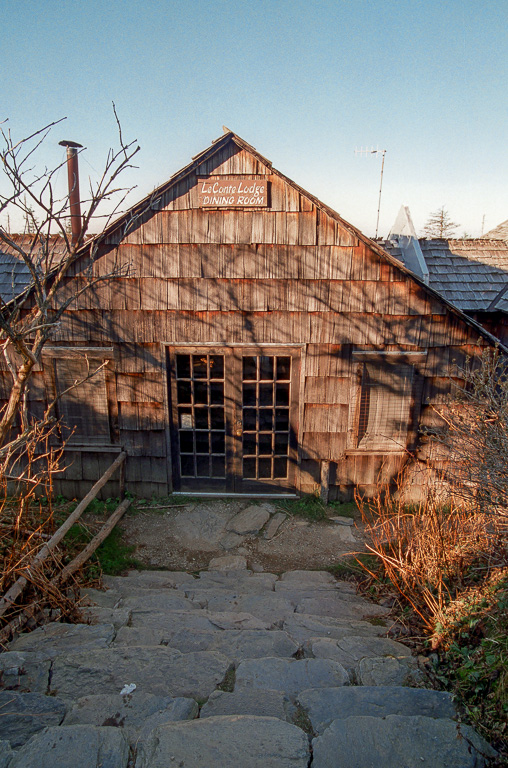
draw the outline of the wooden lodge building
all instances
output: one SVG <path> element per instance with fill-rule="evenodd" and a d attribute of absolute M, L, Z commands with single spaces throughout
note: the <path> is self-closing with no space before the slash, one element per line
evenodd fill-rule
<path fill-rule="evenodd" d="M 82 497 L 122 447 L 127 451 L 126 488 L 140 496 L 164 495 L 170 492 L 255 495 L 310 493 L 328 485 L 330 498 L 349 499 L 355 484 L 372 492 L 378 479 L 389 480 L 407 463 L 419 464 L 419 425 L 433 423 L 432 406 L 446 395 L 456 364 L 480 347 L 494 343 L 493 337 L 441 297 L 399 261 L 281 173 L 236 134 L 228 132 L 93 240 L 98 249 L 93 265 L 94 275 L 105 275 L 120 266 L 120 274 L 85 291 L 66 314 L 31 383 L 30 402 L 34 411 L 86 373 L 86 357 L 92 365 L 108 361 L 95 377 L 60 398 L 59 414 L 73 431 L 67 442 L 66 467 L 58 487 L 68 497 Z M 62 291 L 75 292 L 83 286 L 91 254 L 86 244 Z"/>

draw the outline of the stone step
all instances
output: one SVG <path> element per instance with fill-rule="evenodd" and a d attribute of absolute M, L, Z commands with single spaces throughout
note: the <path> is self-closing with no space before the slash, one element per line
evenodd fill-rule
<path fill-rule="evenodd" d="M 236 670 L 235 689 L 270 689 L 282 691 L 291 697 L 308 688 L 335 687 L 349 684 L 349 676 L 343 666 L 336 662 L 325 659 L 286 659 L 271 657 L 241 661 Z"/>
<path fill-rule="evenodd" d="M 161 696 L 135 690 L 130 694 L 125 695 L 115 694 L 102 694 L 86 696 L 77 700 L 67 714 L 64 721 L 65 726 L 84 724 L 96 726 L 111 726 L 121 728 L 129 744 L 133 747 L 140 740 L 145 739 L 156 726 L 170 722 L 194 719 L 198 716 L 199 708 L 197 702 L 192 698 Z"/>
<path fill-rule="evenodd" d="M 262 689 L 239 689 L 232 692 L 226 692 L 218 690 L 214 691 L 200 710 L 200 718 L 225 715 L 249 715 L 273 717 L 292 722 L 295 709 L 288 696 L 281 691 Z"/>
<path fill-rule="evenodd" d="M 316 734 L 322 734 L 332 721 L 349 717 L 364 716 L 384 718 L 388 715 L 421 716 L 433 718 L 454 718 L 456 713 L 451 694 L 432 690 L 394 686 L 344 686 L 335 688 L 321 688 L 301 691 L 297 696 L 298 702 L 306 712 Z"/>
<path fill-rule="evenodd" d="M 142 692 L 164 696 L 202 698 L 208 697 L 224 678 L 230 666 L 230 662 L 224 655 L 217 652 L 196 652 L 184 654 L 177 650 L 161 646 L 151 647 L 137 646 L 126 648 L 118 647 L 58 657 L 53 664 L 49 693 L 63 698 L 76 700 L 82 697 L 84 692 L 88 695 L 95 695 L 100 693 L 119 694 L 126 685 L 133 684 Z"/>
<path fill-rule="evenodd" d="M 214 716 L 187 722 L 173 723 L 157 727 L 143 745 L 139 745 L 136 768 L 168 768 L 173 765 L 188 768 L 267 768 L 307 768 L 310 756 L 309 745 L 306 734 L 294 725 L 276 718 L 245 715 Z"/>
<path fill-rule="evenodd" d="M 227 590 L 238 590 L 244 592 L 255 590 L 262 592 L 267 591 L 273 591 L 274 585 L 278 580 L 277 575 L 266 572 L 257 573 L 247 570 L 245 571 L 227 572 L 215 571 L 202 571 L 197 578 L 192 578 L 187 573 L 187 580 L 182 582 L 178 588 L 185 591 L 187 589 L 210 589 L 219 590 L 223 588 Z"/>
<path fill-rule="evenodd" d="M 120 607 L 132 611 L 155 612 L 178 611 L 188 611 L 197 610 L 200 606 L 174 590 L 158 591 L 149 590 L 144 594 L 123 597 L 120 603 Z"/>
<path fill-rule="evenodd" d="M 410 649 L 402 644 L 387 638 L 349 635 L 340 639 L 334 639 L 326 637 L 311 638 L 303 644 L 304 656 L 312 658 L 326 658 L 337 661 L 349 670 L 356 669 L 360 661 L 366 657 L 391 657 L 398 660 L 404 661 L 412 658 Z"/>
<path fill-rule="evenodd" d="M 348 636 L 377 637 L 386 633 L 386 627 L 383 622 L 376 619 L 374 624 L 364 621 L 353 619 L 344 619 L 295 613 L 283 621 L 282 629 L 288 633 L 295 641 L 302 645 L 313 638 L 330 638 L 338 640 Z"/>
<path fill-rule="evenodd" d="M 109 727 L 98 728 L 90 725 L 76 725 L 65 727 L 48 727 L 34 736 L 16 753 L 8 764 L 9 768 L 78 768 L 127 768 L 129 757 L 129 746 L 121 728 Z"/>
<path fill-rule="evenodd" d="M 296 604 L 272 592 L 268 592 L 264 594 L 243 594 L 240 590 L 229 592 L 224 591 L 218 594 L 210 590 L 190 593 L 195 604 L 214 613 L 221 612 L 248 613 L 263 621 L 273 624 L 281 621 L 295 612 Z"/>
<path fill-rule="evenodd" d="M 115 629 L 111 623 L 94 625 L 82 624 L 67 624 L 55 622 L 39 627 L 30 633 L 22 634 L 10 644 L 9 649 L 13 651 L 28 652 L 36 652 L 40 655 L 44 654 L 46 658 L 51 659 L 63 653 L 69 653 L 77 650 L 84 651 L 88 649 L 92 650 L 109 647 L 115 635 Z"/>
<path fill-rule="evenodd" d="M 299 651 L 300 647 L 288 634 L 280 630 L 201 630 L 181 629 L 175 632 L 142 628 L 125 627 L 119 631 L 114 643 L 115 646 L 150 646 L 163 645 L 187 653 L 201 651 L 216 651 L 226 656 L 231 662 L 238 663 L 243 659 L 267 657 L 268 656 L 290 658 Z"/>
<path fill-rule="evenodd" d="M 9 742 L 12 748 L 18 748 L 24 744 L 35 734 L 47 726 L 57 726 L 61 724 L 67 712 L 67 707 L 64 701 L 55 697 L 50 697 L 43 694 L 30 692 L 25 694 L 11 690 L 0 692 L 0 739 Z"/>
<path fill-rule="evenodd" d="M 321 735 L 312 740 L 313 754 L 312 768 L 365 768 L 370 765 L 379 768 L 393 768 L 400 765 L 406 768 L 420 768 L 425 765 L 434 768 L 480 768 L 486 764 L 483 755 L 494 757 L 496 752 L 468 726 L 459 725 L 451 719 L 415 716 L 388 715 L 384 718 L 361 716 L 334 720 Z"/>

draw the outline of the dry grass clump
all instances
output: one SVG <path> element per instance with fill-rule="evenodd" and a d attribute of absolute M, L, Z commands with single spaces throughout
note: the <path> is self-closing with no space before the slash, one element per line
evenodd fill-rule
<path fill-rule="evenodd" d="M 377 559 L 380 572 L 371 574 L 376 580 L 380 577 L 394 588 L 405 603 L 409 603 L 430 636 L 432 645 L 435 649 L 442 643 L 450 623 L 449 610 L 465 589 L 475 566 L 483 573 L 503 558 L 503 535 L 497 520 L 484 513 L 472 513 L 457 505 L 445 505 L 436 494 L 429 493 L 426 499 L 411 507 L 406 506 L 401 497 L 380 493 L 373 501 L 358 500 L 366 526 L 368 541 L 367 548 Z"/>

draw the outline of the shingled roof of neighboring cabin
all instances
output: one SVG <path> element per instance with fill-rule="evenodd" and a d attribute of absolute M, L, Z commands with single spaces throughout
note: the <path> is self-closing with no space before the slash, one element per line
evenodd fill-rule
<path fill-rule="evenodd" d="M 29 268 L 15 248 L 2 241 L 0 245 L 0 297 L 6 303 L 19 296 L 33 283 Z M 27 253 L 32 250 L 34 256 L 33 260 L 36 267 L 38 266 L 38 260 L 46 257 L 46 252 L 50 257 L 51 262 L 50 268 L 56 267 L 59 261 L 67 252 L 63 239 L 54 235 L 49 246 L 46 250 L 35 240 L 33 235 L 25 234 L 14 234 L 10 236 L 15 244 Z"/>
<path fill-rule="evenodd" d="M 464 312 L 508 311 L 508 299 L 505 295 L 508 289 L 508 242 L 482 238 L 469 240 L 435 239 L 420 239 L 419 243 L 429 274 L 429 285 L 448 301 Z M 383 246 L 394 256 L 403 260 L 404 256 L 397 242 L 388 240 Z"/>
<path fill-rule="evenodd" d="M 508 220 L 506 220 L 482 236 L 487 239 L 502 240 L 508 240 Z"/>

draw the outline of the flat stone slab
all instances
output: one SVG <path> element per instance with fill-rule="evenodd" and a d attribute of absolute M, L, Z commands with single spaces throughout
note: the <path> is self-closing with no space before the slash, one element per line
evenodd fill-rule
<path fill-rule="evenodd" d="M 214 626 L 210 620 L 204 612 L 193 610 L 189 611 L 146 612 L 142 611 L 133 611 L 129 624 L 129 627 L 148 629 L 160 629 L 164 631 L 177 631 L 181 629 L 198 630 L 213 630 Z"/>
<path fill-rule="evenodd" d="M 278 532 L 283 522 L 287 519 L 287 515 L 282 512 L 277 512 L 269 521 L 265 528 L 264 537 L 265 540 L 269 540 L 273 539 Z"/>
<path fill-rule="evenodd" d="M 280 581 L 288 584 L 290 583 L 297 587 L 301 586 L 303 584 L 311 585 L 315 587 L 328 586 L 334 586 L 337 582 L 335 578 L 329 573 L 325 571 L 316 571 L 294 570 L 285 572 L 280 576 Z"/>
<path fill-rule="evenodd" d="M 85 691 L 88 695 L 107 693 L 118 695 L 125 685 L 134 683 L 139 691 L 164 696 L 202 698 L 208 696 L 223 679 L 229 667 L 229 660 L 221 654 L 213 652 L 202 652 L 183 654 L 179 651 L 162 646 L 153 647 L 118 647 L 59 658 L 53 664 L 50 692 L 63 698 L 80 699 Z"/>
<path fill-rule="evenodd" d="M 289 720 L 292 708 L 288 697 L 281 691 L 258 689 L 241 689 L 233 692 L 214 691 L 201 709 L 200 718 L 223 715 L 250 715 L 276 717 L 282 720 Z"/>
<path fill-rule="evenodd" d="M 66 727 L 50 727 L 37 734 L 16 753 L 9 764 L 9 768 L 71 768 L 127 768 L 129 757 L 129 747 L 121 729 L 112 727 L 97 728 L 89 725 L 77 725 Z"/>
<path fill-rule="evenodd" d="M 366 616 L 378 616 L 386 614 L 386 609 L 374 603 L 371 603 L 358 597 L 354 600 L 341 599 L 339 595 L 326 593 L 316 597 L 304 598 L 298 604 L 295 612 L 319 616 L 331 617 L 345 619 L 362 619 Z"/>
<path fill-rule="evenodd" d="M 221 548 L 227 551 L 234 549 L 242 545 L 245 540 L 245 536 L 240 535 L 230 530 L 225 536 L 220 539 L 219 544 Z"/>
<path fill-rule="evenodd" d="M 156 592 L 152 591 L 147 591 L 144 595 L 128 596 L 122 598 L 121 606 L 127 610 L 141 612 L 191 611 L 199 609 L 198 606 L 188 599 L 182 594 L 174 590 L 161 590 Z"/>
<path fill-rule="evenodd" d="M 354 519 L 350 517 L 340 516 L 336 516 L 329 518 L 330 521 L 338 525 L 347 526 L 352 526 L 354 523 Z"/>
<path fill-rule="evenodd" d="M 211 559 L 208 566 L 209 570 L 230 571 L 245 570 L 247 567 L 247 563 L 246 558 L 240 555 L 227 555 L 225 556 L 221 556 Z"/>
<path fill-rule="evenodd" d="M 106 648 L 110 645 L 115 635 L 115 630 L 112 624 L 89 625 L 85 624 L 66 624 L 54 622 L 49 624 L 39 627 L 32 632 L 21 635 L 9 645 L 9 650 L 24 652 L 37 652 L 53 660 L 58 654 L 80 650 Z"/>
<path fill-rule="evenodd" d="M 338 640 L 329 638 L 311 638 L 305 642 L 303 648 L 305 656 L 316 658 L 328 658 L 339 662 L 347 669 L 355 669 L 362 658 L 369 657 L 377 657 L 390 656 L 396 659 L 405 659 L 411 657 L 411 650 L 402 644 L 387 638 L 375 637 L 368 637 L 348 636 Z"/>
<path fill-rule="evenodd" d="M 131 611 L 127 608 L 117 608 L 113 609 L 99 606 L 93 606 L 89 607 L 83 607 L 83 615 L 93 624 L 111 624 L 114 628 L 116 630 L 129 623 L 131 616 Z"/>
<path fill-rule="evenodd" d="M 226 525 L 226 530 L 231 531 L 239 535 L 255 534 L 259 532 L 261 528 L 265 525 L 270 518 L 270 509 L 262 505 L 250 505 L 234 516 Z"/>
<path fill-rule="evenodd" d="M 319 637 L 339 639 L 352 635 L 359 636 L 376 637 L 386 632 L 386 626 L 373 625 L 368 622 L 351 619 L 338 619 L 330 617 L 318 617 L 310 615 L 296 613 L 284 620 L 282 628 L 297 642 L 302 644 L 309 639 Z"/>
<path fill-rule="evenodd" d="M 371 658 L 367 657 L 360 660 L 356 672 L 360 685 L 370 686 L 383 685 L 381 686 L 403 685 L 412 682 L 416 682 L 421 678 L 421 674 L 417 667 L 417 661 L 413 657 L 399 658 L 389 656 L 380 658 Z"/>
<path fill-rule="evenodd" d="M 67 709 L 66 703 L 55 697 L 51 697 L 38 693 L 21 693 L 14 691 L 1 691 L 0 696 L 0 740 L 7 740 L 13 748 L 20 747 L 32 736 L 47 726 L 57 726 L 61 724 L 65 716 Z"/>
<path fill-rule="evenodd" d="M 247 612 L 233 612 L 229 611 L 219 612 L 215 612 L 207 611 L 205 615 L 214 627 L 224 630 L 235 630 L 239 629 L 248 630 L 269 630 L 272 626 L 272 621 L 258 618 Z"/>
<path fill-rule="evenodd" d="M 261 595 L 257 594 L 243 594 L 239 590 L 234 592 L 221 592 L 217 594 L 207 591 L 194 593 L 193 599 L 212 612 L 238 612 L 249 613 L 259 619 L 273 623 L 283 620 L 295 612 L 295 604 L 283 596 L 270 592 Z"/>
<path fill-rule="evenodd" d="M 284 692 L 291 696 L 309 688 L 336 687 L 349 684 L 349 677 L 345 669 L 339 663 L 323 659 L 302 659 L 262 658 L 264 659 L 242 661 L 237 667 L 235 688 L 257 688 L 277 690 Z"/>
<path fill-rule="evenodd" d="M 431 768 L 479 768 L 486 764 L 478 749 L 487 755 L 494 756 L 492 748 L 480 739 L 470 727 L 461 725 L 459 734 L 457 723 L 452 720 L 431 718 L 419 716 L 411 717 L 389 715 L 384 719 L 376 717 L 352 717 L 333 721 L 323 734 L 313 740 L 313 768 L 392 768 L 400 766 L 406 768 L 420 768 L 425 765 Z"/>
<path fill-rule="evenodd" d="M 244 715 L 210 717 L 183 723 L 174 723 L 156 728 L 143 746 L 142 753 L 136 762 L 136 768 L 168 768 L 173 765 L 183 768 L 262 768 L 307 768 L 309 760 L 309 747 L 306 735 L 296 726 L 275 718 Z"/>
<path fill-rule="evenodd" d="M 191 596 L 193 592 L 198 591 L 211 590 L 217 593 L 222 590 L 228 591 L 235 590 L 240 591 L 244 594 L 254 592 L 261 594 L 272 591 L 278 578 L 275 574 L 267 573 L 254 573 L 249 570 L 244 570 L 232 572 L 210 571 L 201 572 L 199 578 L 190 578 L 178 588 L 187 596 Z"/>
<path fill-rule="evenodd" d="M 51 662 L 45 653 L 13 651 L 0 654 L 0 689 L 15 689 L 21 692 L 36 692 L 44 694 L 47 692 Z"/>
<path fill-rule="evenodd" d="M 435 718 L 455 718 L 455 709 L 451 695 L 446 692 L 422 689 L 392 686 L 343 686 L 336 688 L 322 688 L 303 691 L 298 694 L 298 701 L 307 713 L 315 732 L 321 734 L 334 720 L 360 716 L 379 717 L 383 718 L 389 715 L 420 716 Z"/>
<path fill-rule="evenodd" d="M 93 588 L 81 588 L 80 593 L 85 605 L 92 604 L 96 606 L 113 609 L 115 608 L 120 599 L 121 595 L 118 591 L 113 589 L 101 590 Z"/>
<path fill-rule="evenodd" d="M 198 704 L 194 699 L 181 697 L 177 698 L 158 696 L 135 690 L 131 694 L 125 695 L 116 694 L 112 695 L 102 694 L 83 697 L 77 701 L 65 718 L 64 725 L 87 724 L 97 726 L 109 726 L 122 728 L 128 741 L 132 745 L 139 739 L 147 736 L 153 728 L 167 722 L 187 720 L 197 717 L 198 713 Z"/>
<path fill-rule="evenodd" d="M 8 768 L 9 763 L 14 753 L 13 752 L 8 741 L 0 741 L 0 768 Z"/>
<path fill-rule="evenodd" d="M 181 584 L 189 579 L 189 574 L 185 572 L 161 571 L 138 571 L 134 570 L 128 572 L 127 576 L 103 576 L 103 583 L 106 587 L 117 592 L 121 595 L 132 594 L 134 590 L 141 589 L 177 589 Z"/>

